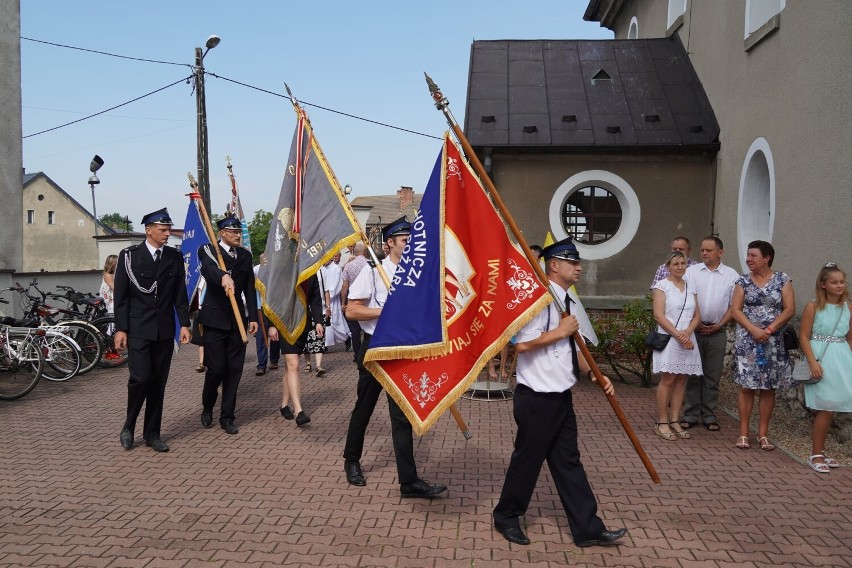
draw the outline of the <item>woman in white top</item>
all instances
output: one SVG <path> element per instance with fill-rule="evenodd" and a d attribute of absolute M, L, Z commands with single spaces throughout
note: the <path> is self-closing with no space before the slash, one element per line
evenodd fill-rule
<path fill-rule="evenodd" d="M 657 435 L 666 440 L 676 440 L 680 438 L 691 438 L 690 434 L 680 426 L 679 421 L 685 391 L 687 375 L 701 375 L 702 365 L 694 334 L 700 320 L 695 291 L 683 277 L 687 267 L 686 256 L 680 252 L 672 252 L 667 258 L 665 265 L 670 271 L 669 276 L 657 282 L 652 289 L 653 313 L 658 326 L 657 331 L 672 336 L 667 345 L 662 351 L 654 351 L 652 371 L 661 374 L 656 397 L 658 416 L 654 431 Z"/>
<path fill-rule="evenodd" d="M 104 298 L 108 313 L 114 313 L 114 277 L 118 259 L 117 255 L 110 255 L 105 259 L 101 287 L 100 285 L 99 295 Z"/>

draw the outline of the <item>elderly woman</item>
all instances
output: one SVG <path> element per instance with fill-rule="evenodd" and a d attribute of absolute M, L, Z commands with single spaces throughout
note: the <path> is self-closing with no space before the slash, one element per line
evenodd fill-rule
<path fill-rule="evenodd" d="M 745 262 L 750 270 L 738 280 L 734 289 L 731 308 L 733 318 L 737 325 L 734 346 L 734 382 L 741 387 L 738 395 L 739 431 L 736 448 L 749 449 L 749 425 L 756 391 L 760 391 L 759 404 L 758 443 L 763 450 L 771 451 L 776 447 L 767 438 L 770 418 L 774 408 L 776 389 L 789 387 L 793 384 L 790 361 L 783 343 L 782 333 L 784 326 L 795 314 L 795 301 L 791 278 L 787 274 L 770 269 L 776 252 L 769 242 L 757 240 L 749 243 Z"/>
<path fill-rule="evenodd" d="M 658 416 L 654 432 L 666 441 L 692 437 L 678 424 L 685 391 L 687 375 L 700 375 L 703 370 L 694 332 L 700 321 L 695 295 L 697 291 L 683 278 L 687 267 L 686 255 L 676 250 L 668 256 L 665 264 L 670 275 L 656 282 L 652 288 L 653 313 L 658 326 L 658 332 L 672 336 L 664 349 L 653 353 L 653 372 L 661 374 L 656 396 Z"/>

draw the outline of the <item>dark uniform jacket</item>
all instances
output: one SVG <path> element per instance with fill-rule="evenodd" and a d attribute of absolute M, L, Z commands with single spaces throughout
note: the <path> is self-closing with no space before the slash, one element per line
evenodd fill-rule
<path fill-rule="evenodd" d="M 119 254 L 114 283 L 114 311 L 116 330 L 125 332 L 131 337 L 149 340 L 163 340 L 175 338 L 175 312 L 181 326 L 189 327 L 188 303 L 185 280 L 185 269 L 181 253 L 175 249 L 167 246 L 163 247 L 159 268 L 156 272 L 154 259 L 144 242 L 127 248 Z M 150 290 L 155 282 L 157 286 L 153 292 L 146 293 L 139 289 Z M 131 268 L 129 273 L 126 266 L 127 259 Z"/>
<path fill-rule="evenodd" d="M 227 271 L 229 271 L 234 282 L 236 299 L 240 314 L 242 314 L 244 327 L 248 321 L 258 322 L 257 301 L 251 252 L 241 247 L 234 247 L 238 258 L 234 259 L 218 243 L 214 245 L 205 245 L 199 248 L 198 255 L 201 266 L 201 273 L 207 283 L 205 295 L 198 318 L 200 325 L 226 330 L 236 330 L 237 326 L 230 300 L 221 285 L 222 276 L 226 273 L 219 268 L 214 246 L 219 246 Z"/>

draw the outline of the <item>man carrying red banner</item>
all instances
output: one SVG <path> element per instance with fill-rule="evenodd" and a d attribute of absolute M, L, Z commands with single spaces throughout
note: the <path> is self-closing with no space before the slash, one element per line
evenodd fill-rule
<path fill-rule="evenodd" d="M 581 356 L 571 336 L 579 329 L 577 318 L 573 315 L 561 319 L 558 309 L 552 303 L 521 329 L 516 336 L 517 362 L 517 385 L 513 400 L 517 431 L 515 443 L 500 499 L 493 512 L 495 528 L 509 542 L 524 545 L 531 543 L 520 526 L 519 519 L 527 510 L 543 464 L 546 459 L 568 520 L 574 541 L 580 547 L 612 544 L 625 535 L 628 529 L 607 530 L 597 514 L 596 500 L 581 462 L 577 441 L 577 421 L 573 406 L 571 389 L 577 382 L 580 372 L 588 373 L 591 367 Z M 583 308 L 569 297 L 568 291 L 577 281 L 581 272 L 579 252 L 569 237 L 547 247 L 542 252 L 552 290 L 564 301 L 568 313 L 575 314 Z M 608 378 L 604 377 L 606 395 L 612 396 L 614 388 Z"/>
<path fill-rule="evenodd" d="M 383 260 L 381 268 L 372 266 L 363 268 L 349 289 L 346 317 L 360 322 L 363 333 L 361 349 L 357 356 L 359 375 L 356 403 L 351 415 L 344 452 L 344 469 L 348 483 L 357 486 L 366 485 L 360 461 L 362 455 L 366 430 L 383 387 L 370 371 L 364 367 L 363 361 L 378 319 L 389 293 L 378 270 L 383 269 L 389 278 L 393 277 L 411 233 L 411 224 L 403 217 L 386 225 L 383 230 L 383 240 L 389 247 L 389 255 Z M 388 395 L 394 449 L 402 497 L 434 498 L 448 490 L 444 484 L 431 484 L 418 477 L 414 458 L 412 425 L 392 397 Z"/>

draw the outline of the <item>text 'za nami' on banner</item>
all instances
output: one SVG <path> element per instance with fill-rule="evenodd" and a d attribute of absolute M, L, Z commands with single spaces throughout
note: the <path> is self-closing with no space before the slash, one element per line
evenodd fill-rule
<path fill-rule="evenodd" d="M 551 300 L 526 257 L 511 240 L 507 229 L 479 180 L 463 158 L 457 146 L 445 135 L 442 150 L 421 203 L 421 209 L 413 221 L 410 238 L 392 280 L 391 294 L 383 308 L 365 360 L 365 365 L 380 381 L 405 413 L 418 434 L 424 433 L 468 388 L 483 367 L 517 331 Z"/>

